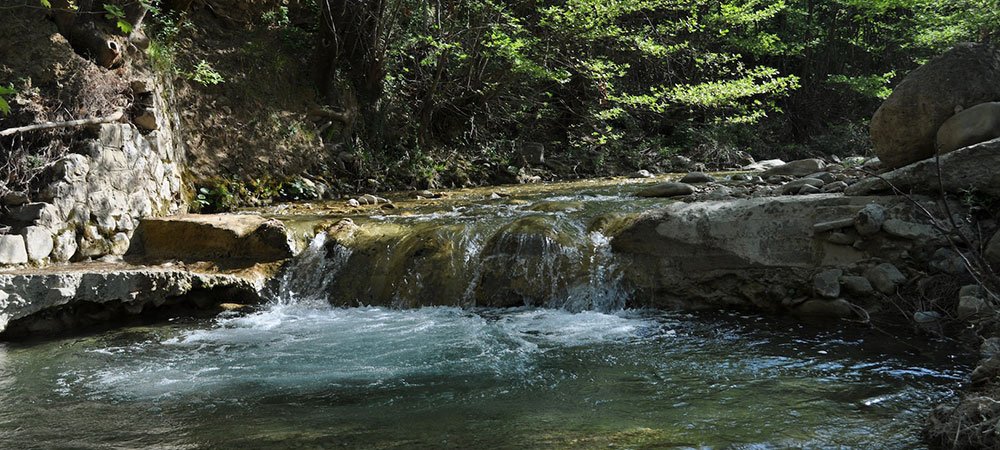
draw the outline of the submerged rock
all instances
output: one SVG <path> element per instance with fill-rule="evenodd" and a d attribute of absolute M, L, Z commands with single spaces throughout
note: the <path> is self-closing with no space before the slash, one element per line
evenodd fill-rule
<path fill-rule="evenodd" d="M 637 192 L 635 195 L 641 197 L 669 197 L 689 195 L 694 193 L 694 188 L 688 184 L 675 182 L 666 182 L 647 187 Z"/>

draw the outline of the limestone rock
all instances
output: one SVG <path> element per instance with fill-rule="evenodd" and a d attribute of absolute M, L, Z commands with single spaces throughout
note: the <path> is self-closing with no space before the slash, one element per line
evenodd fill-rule
<path fill-rule="evenodd" d="M 896 292 L 896 287 L 906 281 L 906 277 L 901 273 L 897 267 L 890 263 L 883 263 L 867 270 L 864 275 L 876 290 L 884 294 L 892 294 Z"/>
<path fill-rule="evenodd" d="M 793 161 L 787 163 L 783 165 L 771 168 L 764 171 L 761 176 L 765 178 L 772 176 L 784 175 L 800 177 L 825 170 L 826 164 L 820 159 L 811 158 Z"/>
<path fill-rule="evenodd" d="M 57 177 L 65 181 L 74 182 L 85 180 L 90 169 L 89 159 L 85 155 L 79 154 L 68 154 L 55 163 L 54 170 Z"/>
<path fill-rule="evenodd" d="M 688 195 L 695 193 L 693 187 L 685 183 L 671 182 L 667 182 L 654 185 L 643 189 L 637 192 L 635 195 L 641 197 L 670 197 Z"/>
<path fill-rule="evenodd" d="M 0 235 L 0 264 L 23 264 L 29 261 L 23 237 L 19 235 Z"/>
<path fill-rule="evenodd" d="M 141 245 L 135 250 L 148 258 L 204 261 L 225 260 L 239 260 L 251 262 L 270 262 L 292 257 L 294 247 L 281 223 L 255 215 L 245 214 L 202 215 L 190 214 L 161 218 L 148 218 L 141 221 L 137 231 Z"/>
<path fill-rule="evenodd" d="M 954 113 L 956 107 L 967 107 L 1000 98 L 1000 55 L 995 47 L 983 44 L 960 44 L 910 73 L 877 110 L 871 121 L 870 132 L 876 153 L 886 168 L 897 168 L 933 156 L 936 133 L 942 124 Z"/>
<path fill-rule="evenodd" d="M 76 233 L 72 230 L 67 230 L 55 236 L 53 251 L 52 250 L 51 256 L 52 260 L 59 262 L 67 262 L 71 260 L 77 252 L 78 246 L 76 238 Z"/>
<path fill-rule="evenodd" d="M 25 228 L 22 234 L 24 237 L 27 255 L 30 261 L 37 262 L 49 257 L 53 250 L 54 246 L 54 242 L 52 233 L 48 228 L 40 226 L 30 226 Z"/>
<path fill-rule="evenodd" d="M 690 172 L 680 179 L 679 182 L 683 183 L 694 184 L 714 182 L 717 180 L 710 175 L 703 172 Z"/>
<path fill-rule="evenodd" d="M 159 126 L 157 122 L 155 110 L 151 108 L 145 108 L 137 114 L 133 119 L 133 123 L 137 126 L 148 131 L 157 130 Z"/>
<path fill-rule="evenodd" d="M 839 280 L 843 273 L 842 269 L 828 269 L 817 274 L 814 278 L 813 284 L 814 292 L 821 297 L 833 299 L 837 298 L 840 294 L 841 288 Z"/>
<path fill-rule="evenodd" d="M 882 226 L 886 219 L 886 213 L 884 207 L 878 204 L 872 203 L 867 205 L 858 212 L 854 222 L 855 228 L 861 236 L 868 236 L 876 234 L 881 230 Z"/>

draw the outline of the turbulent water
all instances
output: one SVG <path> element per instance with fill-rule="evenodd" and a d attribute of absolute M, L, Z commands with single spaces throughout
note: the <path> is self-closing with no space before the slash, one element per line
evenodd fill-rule
<path fill-rule="evenodd" d="M 855 447 L 908 448 L 919 445 L 918 431 L 928 404 L 950 395 L 960 379 L 958 364 L 930 363 L 931 355 L 908 356 L 879 334 L 857 336 L 756 317 L 688 315 L 637 311 L 573 313 L 549 309 L 469 310 L 441 307 L 406 311 L 371 308 L 338 309 L 315 303 L 277 302 L 254 314 L 113 331 L 81 338 L 0 346 L 0 448 L 401 448 L 664 447 Z"/>
<path fill-rule="evenodd" d="M 775 448 L 799 447 L 920 448 L 919 430 L 930 404 L 951 397 L 968 369 L 945 349 L 921 342 L 921 351 L 877 331 L 848 327 L 820 329 L 778 319 L 728 314 L 691 314 L 622 309 L 629 293 L 619 287 L 605 236 L 588 230 L 583 218 L 562 211 L 551 214 L 574 217 L 586 267 L 551 308 L 428 307 L 408 310 L 376 307 L 332 308 L 329 292 L 351 261 L 352 250 L 316 237 L 281 280 L 270 303 L 250 314 L 225 313 L 213 319 L 181 319 L 155 326 L 132 327 L 80 337 L 29 343 L 0 343 L 0 448 L 148 448 L 169 449 L 282 448 Z M 504 210 L 513 218 L 545 213 L 524 204 L 440 208 L 420 214 L 366 218 L 369 223 L 447 220 L 499 229 Z M 463 265 L 474 266 L 487 239 L 468 231 L 457 254 Z M 584 208 L 620 209 L 625 201 L 621 195 L 593 195 Z M 481 280 L 458 277 L 472 289 Z M 540 199 L 559 202 L 558 193 Z M 402 273 L 402 281 L 421 280 Z"/>

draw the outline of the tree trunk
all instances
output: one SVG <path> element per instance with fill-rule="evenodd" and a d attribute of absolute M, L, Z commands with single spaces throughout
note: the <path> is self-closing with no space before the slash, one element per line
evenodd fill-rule
<path fill-rule="evenodd" d="M 108 25 L 94 18 L 104 18 L 104 1 L 78 0 L 75 11 L 68 0 L 52 0 L 53 17 L 61 34 L 67 39 L 77 53 L 93 58 L 98 65 L 107 68 L 111 68 L 120 65 L 124 56 L 124 39 L 113 34 Z M 139 33 L 147 8 L 139 2 L 135 2 L 125 5 L 125 19 L 132 25 L 133 33 Z"/>

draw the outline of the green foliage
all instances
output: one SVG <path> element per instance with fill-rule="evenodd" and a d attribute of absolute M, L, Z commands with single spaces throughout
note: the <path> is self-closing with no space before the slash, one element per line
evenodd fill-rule
<path fill-rule="evenodd" d="M 214 85 L 224 82 L 224 78 L 205 60 L 200 60 L 194 67 L 193 72 L 187 74 L 188 78 L 205 86 Z"/>
<path fill-rule="evenodd" d="M 133 25 L 127 21 L 124 10 L 119 6 L 109 3 L 105 3 L 103 6 L 106 12 L 105 17 L 115 23 L 117 27 L 122 33 L 127 34 L 131 32 L 133 28 Z"/>
<path fill-rule="evenodd" d="M 14 88 L 12 84 L 7 87 L 0 85 L 0 112 L 5 116 L 9 115 L 10 111 L 10 107 L 5 97 L 11 95 L 16 94 L 17 91 Z"/>

